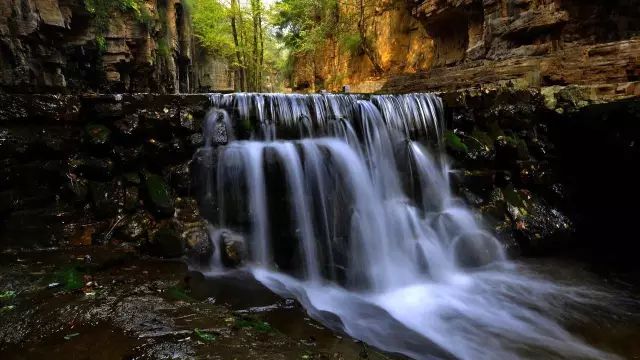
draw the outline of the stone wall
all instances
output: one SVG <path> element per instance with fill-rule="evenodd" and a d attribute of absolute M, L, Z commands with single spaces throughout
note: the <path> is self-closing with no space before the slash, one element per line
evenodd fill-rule
<path fill-rule="evenodd" d="M 96 25 L 98 15 L 89 12 L 83 0 L 0 0 L 0 91 L 20 93 L 145 92 L 165 93 L 190 92 L 199 88 L 201 81 L 197 78 L 199 58 L 194 58 L 199 49 L 193 37 L 188 9 L 180 0 L 145 0 L 139 13 L 123 10 L 117 6 L 109 10 L 108 28 L 102 35 Z"/>
<path fill-rule="evenodd" d="M 447 110 L 446 146 L 457 170 L 454 178 L 459 195 L 472 206 L 480 210 L 488 224 L 509 247 L 512 252 L 533 256 L 566 253 L 588 257 L 593 263 L 607 263 L 609 267 L 634 266 L 640 245 L 631 238 L 629 225 L 634 223 L 637 204 L 640 200 L 640 192 L 635 184 L 640 183 L 640 174 L 627 170 L 640 160 L 640 101 L 629 99 L 606 101 L 590 99 L 588 91 L 579 87 L 559 87 L 552 91 L 500 89 L 496 90 L 465 90 L 443 94 Z"/>
<path fill-rule="evenodd" d="M 191 159 L 203 142 L 201 131 L 202 120 L 210 104 L 207 95 L 103 95 L 99 96 L 45 95 L 0 95 L 3 106 L 0 110 L 0 247 L 44 247 L 64 245 L 116 244 L 135 247 L 154 254 L 166 256 L 180 255 L 185 244 L 207 237 L 206 229 L 200 218 L 191 187 Z"/>

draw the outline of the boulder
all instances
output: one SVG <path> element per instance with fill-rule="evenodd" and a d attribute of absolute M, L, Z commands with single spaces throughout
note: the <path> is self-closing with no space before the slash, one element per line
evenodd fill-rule
<path fill-rule="evenodd" d="M 229 231 L 225 231 L 220 235 L 218 247 L 219 245 L 222 251 L 221 254 L 223 264 L 227 267 L 234 268 L 242 265 L 247 256 L 245 239 L 242 235 Z"/>
<path fill-rule="evenodd" d="M 175 202 L 170 188 L 161 176 L 149 173 L 144 173 L 143 176 L 144 180 L 145 198 L 145 204 L 147 204 L 157 217 L 170 217 L 174 215 L 175 209 Z"/>
<path fill-rule="evenodd" d="M 175 222 L 167 221 L 160 225 L 160 226 L 153 236 L 152 244 L 153 252 L 159 256 L 166 258 L 174 258 L 182 256 L 185 250 L 185 242 L 179 226 Z"/>
<path fill-rule="evenodd" d="M 123 221 L 123 224 L 118 229 L 116 236 L 119 239 L 127 242 L 140 243 L 147 239 L 148 239 L 149 232 L 154 224 L 153 218 L 145 211 L 140 211 L 132 215 L 127 216 Z"/>

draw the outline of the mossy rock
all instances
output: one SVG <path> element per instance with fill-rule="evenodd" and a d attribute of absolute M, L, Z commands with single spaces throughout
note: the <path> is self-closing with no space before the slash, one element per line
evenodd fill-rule
<path fill-rule="evenodd" d="M 461 153 L 465 153 L 469 150 L 466 144 L 462 140 L 459 136 L 452 131 L 445 131 L 445 142 L 448 149 L 455 152 Z"/>
<path fill-rule="evenodd" d="M 170 188 L 161 176 L 149 173 L 145 173 L 144 176 L 146 198 L 155 214 L 161 217 L 169 217 L 173 216 L 175 209 L 175 202 Z"/>
<path fill-rule="evenodd" d="M 111 138 L 111 130 L 106 127 L 106 126 L 98 124 L 90 124 L 85 127 L 86 137 L 87 135 L 87 140 L 91 145 L 102 146 L 108 144 Z"/>

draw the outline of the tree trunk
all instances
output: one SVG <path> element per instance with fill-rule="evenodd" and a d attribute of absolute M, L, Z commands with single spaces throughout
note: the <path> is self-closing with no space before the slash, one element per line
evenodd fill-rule
<path fill-rule="evenodd" d="M 359 18 L 358 25 L 359 33 L 361 40 L 361 46 L 363 51 L 372 64 L 374 68 L 374 73 L 378 75 L 382 74 L 384 70 L 381 65 L 376 52 L 372 47 L 367 38 L 366 33 L 366 23 L 365 0 L 359 0 L 360 9 L 359 14 Z"/>
<path fill-rule="evenodd" d="M 232 32 L 235 49 L 236 56 L 239 66 L 237 70 L 237 80 L 239 84 L 236 85 L 240 91 L 246 91 L 244 62 L 243 62 L 238 35 L 237 27 L 236 22 L 236 17 L 238 13 L 238 0 L 231 0 L 231 14 L 230 18 L 231 22 Z"/>

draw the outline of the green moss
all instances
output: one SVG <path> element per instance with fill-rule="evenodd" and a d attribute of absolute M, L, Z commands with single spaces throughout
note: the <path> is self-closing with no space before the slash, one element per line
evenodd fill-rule
<path fill-rule="evenodd" d="M 212 333 L 198 329 L 195 329 L 194 332 L 197 338 L 203 341 L 208 342 L 214 341 L 216 338 L 216 336 Z"/>
<path fill-rule="evenodd" d="M 105 35 L 108 33 L 110 21 L 112 17 L 117 16 L 116 11 L 133 14 L 135 19 L 142 24 L 148 29 L 152 28 L 155 19 L 148 10 L 145 4 L 144 0 L 84 0 L 85 9 L 93 16 L 93 23 L 95 27 L 96 44 L 100 52 L 104 52 L 107 48 L 107 44 Z"/>
<path fill-rule="evenodd" d="M 72 291 L 80 289 L 84 286 L 83 275 L 77 267 L 71 266 L 70 267 L 66 267 L 58 271 L 54 274 L 54 278 L 57 282 L 61 283 L 65 290 Z"/>
<path fill-rule="evenodd" d="M 266 333 L 274 332 L 274 330 L 269 323 L 261 320 L 250 317 L 237 318 L 235 323 L 237 327 L 242 328 L 249 328 L 255 330 L 259 332 Z"/>
<path fill-rule="evenodd" d="M 193 301 L 193 299 L 187 292 L 188 289 L 186 289 L 182 286 L 179 284 L 169 288 L 164 292 L 166 297 L 171 300 L 174 301 L 183 301 L 188 302 Z"/>
<path fill-rule="evenodd" d="M 454 151 L 461 152 L 468 152 L 468 148 L 466 144 L 463 143 L 463 142 L 458 135 L 457 135 L 452 131 L 446 131 L 445 135 L 445 139 L 447 147 Z"/>
<path fill-rule="evenodd" d="M 174 211 L 174 201 L 169 187 L 163 179 L 162 177 L 154 174 L 146 173 L 144 177 L 145 179 L 145 185 L 147 197 L 157 214 L 163 216 L 172 216 Z"/>
<path fill-rule="evenodd" d="M 502 189 L 502 192 L 506 202 L 518 208 L 522 208 L 525 207 L 525 203 L 519 193 L 513 188 L 514 187 L 510 185 Z"/>

